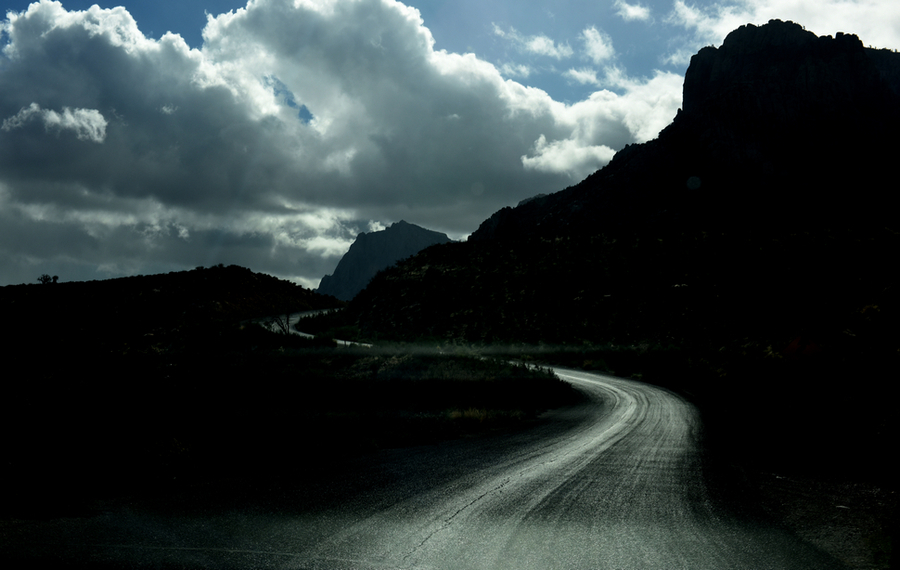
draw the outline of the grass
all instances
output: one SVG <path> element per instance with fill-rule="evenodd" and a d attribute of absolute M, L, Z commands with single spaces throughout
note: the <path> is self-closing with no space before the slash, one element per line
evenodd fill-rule
<path fill-rule="evenodd" d="M 25 515 L 80 509 L 99 496 L 163 491 L 171 487 L 206 483 L 222 477 L 303 472 L 308 466 L 332 457 L 390 447 L 436 443 L 447 439 L 525 425 L 542 411 L 577 400 L 578 394 L 567 384 L 542 370 L 472 355 L 445 355 L 399 347 L 381 348 L 337 347 L 330 343 L 268 332 L 257 326 L 219 330 L 213 339 L 183 338 L 150 350 L 126 350 L 119 354 L 78 354 L 62 363 L 47 362 L 36 380 L 6 386 L 2 438 L 4 462 L 0 475 L 6 492 L 0 510 Z"/>

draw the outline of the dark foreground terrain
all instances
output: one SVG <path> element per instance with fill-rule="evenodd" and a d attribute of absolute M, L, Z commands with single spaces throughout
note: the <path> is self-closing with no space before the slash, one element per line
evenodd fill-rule
<path fill-rule="evenodd" d="M 93 503 L 91 509 L 75 515 L 9 520 L 3 524 L 3 557 L 16 567 L 179 568 L 368 568 L 527 569 L 532 568 L 803 569 L 878 568 L 851 544 L 847 552 L 828 552 L 829 541 L 810 540 L 768 516 L 769 501 L 731 467 L 706 453 L 697 410 L 680 396 L 645 384 L 559 368 L 555 372 L 585 395 L 581 402 L 544 414 L 538 423 L 462 439 L 335 457 L 325 462 L 304 450 L 283 449 L 281 453 L 302 455 L 304 469 L 283 470 L 280 477 L 255 477 L 245 473 L 194 484 L 162 495 L 123 495 Z"/>
<path fill-rule="evenodd" d="M 303 471 L 307 461 L 388 446 L 419 443 L 531 420 L 541 411 L 571 401 L 574 394 L 569 387 L 546 373 L 498 361 L 471 357 L 430 355 L 337 346 L 332 342 L 269 332 L 247 317 L 333 307 L 340 302 L 286 282 L 236 267 L 220 268 L 99 282 L 12 286 L 0 289 L 9 327 L 18 333 L 7 341 L 4 351 L 19 363 L 30 363 L 5 381 L 2 418 L 3 482 L 1 513 L 27 517 L 76 514 L 96 498 L 122 493 L 167 491 L 183 484 L 280 470 Z"/>
<path fill-rule="evenodd" d="M 235 315 L 182 321 L 172 328 L 159 318 L 149 334 L 133 324 L 119 328 L 80 321 L 95 337 L 40 336 L 30 320 L 32 338 L 18 339 L 19 355 L 67 354 L 66 360 L 49 361 L 29 377 L 5 387 L 3 497 L 0 519 L 0 549 L 4 566 L 82 568 L 434 568 L 565 567 L 692 568 L 887 568 L 891 554 L 890 514 L 897 497 L 879 485 L 818 477 L 810 479 L 765 465 L 743 439 L 703 399 L 701 409 L 675 393 L 632 382 L 559 369 L 565 382 L 507 361 L 514 353 L 505 349 L 486 359 L 460 346 L 389 345 L 338 348 L 332 342 L 270 332 Z M 518 358 L 578 359 L 581 366 L 611 365 L 636 374 L 647 355 L 639 350 L 599 353 L 518 349 Z M 765 412 L 780 400 L 777 388 L 743 391 L 759 410 L 752 429 L 776 432 Z M 30 293 L 52 293 L 54 285 L 34 285 Z M 28 314 L 48 320 L 38 307 Z"/>

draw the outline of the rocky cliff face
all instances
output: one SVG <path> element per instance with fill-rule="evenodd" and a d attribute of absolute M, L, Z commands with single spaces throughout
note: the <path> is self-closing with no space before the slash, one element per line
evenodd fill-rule
<path fill-rule="evenodd" d="M 772 226 L 790 224 L 812 227 L 839 219 L 867 223 L 885 215 L 890 196 L 884 183 L 885 169 L 900 148 L 896 132 L 900 126 L 900 53 L 865 48 L 857 36 L 847 34 L 819 37 L 794 23 L 774 20 L 763 26 L 745 25 L 730 33 L 720 48 L 706 47 L 693 56 L 685 77 L 682 110 L 656 140 L 620 150 L 609 165 L 572 188 L 495 213 L 469 239 L 513 238 L 536 229 L 548 235 L 581 231 L 631 231 L 652 226 L 706 224 L 713 216 L 729 227 L 747 220 Z"/>
<path fill-rule="evenodd" d="M 817 37 L 791 22 L 772 21 L 763 26 L 744 26 L 730 33 L 720 48 L 705 48 L 693 57 L 685 80 L 683 109 L 657 139 L 621 149 L 607 166 L 573 187 L 499 210 L 459 247 L 431 249 L 372 283 L 359 307 L 361 324 L 398 337 L 417 331 L 420 337 L 556 342 L 583 341 L 710 343 L 746 335 L 778 344 L 814 330 L 813 338 L 838 338 L 869 306 L 887 307 L 896 288 L 894 261 L 900 251 L 893 171 L 900 144 L 895 134 L 900 128 L 900 53 L 865 48 L 856 36 Z"/>
<path fill-rule="evenodd" d="M 692 58 L 684 83 L 683 109 L 687 116 L 707 123 L 720 122 L 750 130 L 764 126 L 776 126 L 782 131 L 830 118 L 841 125 L 860 120 L 865 121 L 856 128 L 871 128 L 872 109 L 885 108 L 897 94 L 890 85 L 900 78 L 888 76 L 895 72 L 885 65 L 892 58 L 878 59 L 872 56 L 877 50 L 865 48 L 857 36 L 839 33 L 833 38 L 829 36 L 818 37 L 792 22 L 773 21 L 763 26 L 745 25 L 730 33 L 720 48 L 706 47 Z"/>
<path fill-rule="evenodd" d="M 402 259 L 414 255 L 428 246 L 449 242 L 449 237 L 445 234 L 429 230 L 400 220 L 381 232 L 360 233 L 348 252 L 343 256 L 332 275 L 327 275 L 323 277 L 317 290 L 318 293 L 331 295 L 342 300 L 350 300 L 365 287 L 375 274 Z"/>

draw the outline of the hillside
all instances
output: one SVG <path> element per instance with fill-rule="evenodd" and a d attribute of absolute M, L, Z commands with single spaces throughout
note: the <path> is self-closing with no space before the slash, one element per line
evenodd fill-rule
<path fill-rule="evenodd" d="M 343 306 L 342 302 L 280 279 L 235 266 L 99 281 L 19 285 L 0 288 L 0 303 L 8 330 L 3 349 L 19 366 L 4 376 L 0 439 L 4 459 L 0 469 L 0 542 L 10 540 L 9 520 L 90 514 L 98 499 L 230 486 L 233 493 L 248 495 L 261 481 L 270 486 L 283 477 L 297 484 L 315 467 L 382 447 L 413 445 L 527 425 L 543 410 L 579 399 L 569 385 L 547 373 L 513 364 L 463 356 L 413 355 L 372 348 L 338 347 L 328 340 L 274 333 L 245 320 L 273 315 Z"/>
<path fill-rule="evenodd" d="M 321 295 L 296 284 L 234 265 L 226 267 L 220 266 L 156 275 L 143 275 L 96 281 L 13 285 L 0 287 L 0 305 L 7 323 L 23 333 L 16 338 L 27 345 L 37 338 L 49 344 L 64 337 L 68 342 L 100 342 L 110 338 L 109 328 L 117 329 L 114 342 L 147 342 L 155 336 L 171 336 L 202 328 L 208 331 L 223 323 L 288 312 L 296 312 L 343 306 L 341 302 L 331 297 Z"/>
<path fill-rule="evenodd" d="M 895 334 L 878 324 L 893 316 L 896 274 L 892 262 L 900 245 L 894 197 L 884 187 L 900 142 L 889 134 L 899 127 L 898 53 L 864 48 L 856 36 L 816 37 L 796 24 L 774 21 L 762 27 L 745 26 L 729 35 L 721 48 L 706 48 L 693 57 L 684 82 L 684 108 L 656 140 L 622 149 L 609 165 L 572 188 L 501 210 L 485 221 L 466 243 L 435 248 L 381 277 L 355 306 L 361 324 L 372 334 L 408 339 L 420 336 L 482 342 L 620 342 L 725 344 L 747 336 L 784 346 L 798 335 L 825 337 L 875 325 L 873 342 L 888 342 Z"/>
<path fill-rule="evenodd" d="M 745 25 L 729 34 L 721 47 L 706 47 L 692 57 L 683 85 L 683 107 L 654 141 L 624 147 L 607 166 L 572 188 L 498 211 L 471 236 L 471 241 L 499 238 L 517 239 L 535 233 L 545 236 L 579 233 L 624 233 L 686 229 L 777 231 L 784 228 L 810 230 L 831 226 L 864 225 L 893 221 L 893 201 L 884 186 L 884 176 L 898 147 L 896 131 L 900 121 L 900 53 L 866 48 L 854 34 L 818 37 L 794 23 L 775 20 L 763 26 Z"/>
<path fill-rule="evenodd" d="M 900 231 L 893 192 L 887 185 L 898 150 L 900 53 L 865 48 L 856 36 L 818 37 L 794 23 L 773 21 L 761 27 L 746 25 L 729 34 L 722 46 L 705 48 L 693 57 L 685 79 L 683 108 L 656 140 L 622 149 L 607 166 L 574 187 L 497 212 L 464 243 L 435 246 L 381 274 L 353 302 L 347 315 L 371 338 L 513 346 L 570 364 L 639 375 L 689 394 L 734 442 L 753 449 L 768 461 L 879 473 L 886 459 L 879 450 L 894 439 L 897 427 L 886 400 L 877 397 L 872 409 L 849 412 L 845 432 L 825 419 L 833 395 L 818 388 L 850 378 L 880 395 L 897 367 L 900 344 L 896 259 L 900 253 Z M 744 394 L 757 387 L 778 387 L 782 397 L 766 425 L 750 431 L 757 410 Z M 841 459 L 826 450 L 841 448 Z"/>

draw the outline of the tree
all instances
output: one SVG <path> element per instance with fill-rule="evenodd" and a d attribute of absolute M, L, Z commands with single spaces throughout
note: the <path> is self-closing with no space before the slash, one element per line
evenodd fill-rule
<path fill-rule="evenodd" d="M 38 280 L 41 284 L 45 284 L 56 283 L 58 277 L 54 276 L 54 278 L 47 274 L 42 274 L 38 279 Z"/>
<path fill-rule="evenodd" d="M 268 321 L 270 328 L 279 330 L 285 334 L 290 334 L 290 321 L 291 313 L 289 312 L 282 316 L 277 316 L 271 317 Z"/>

